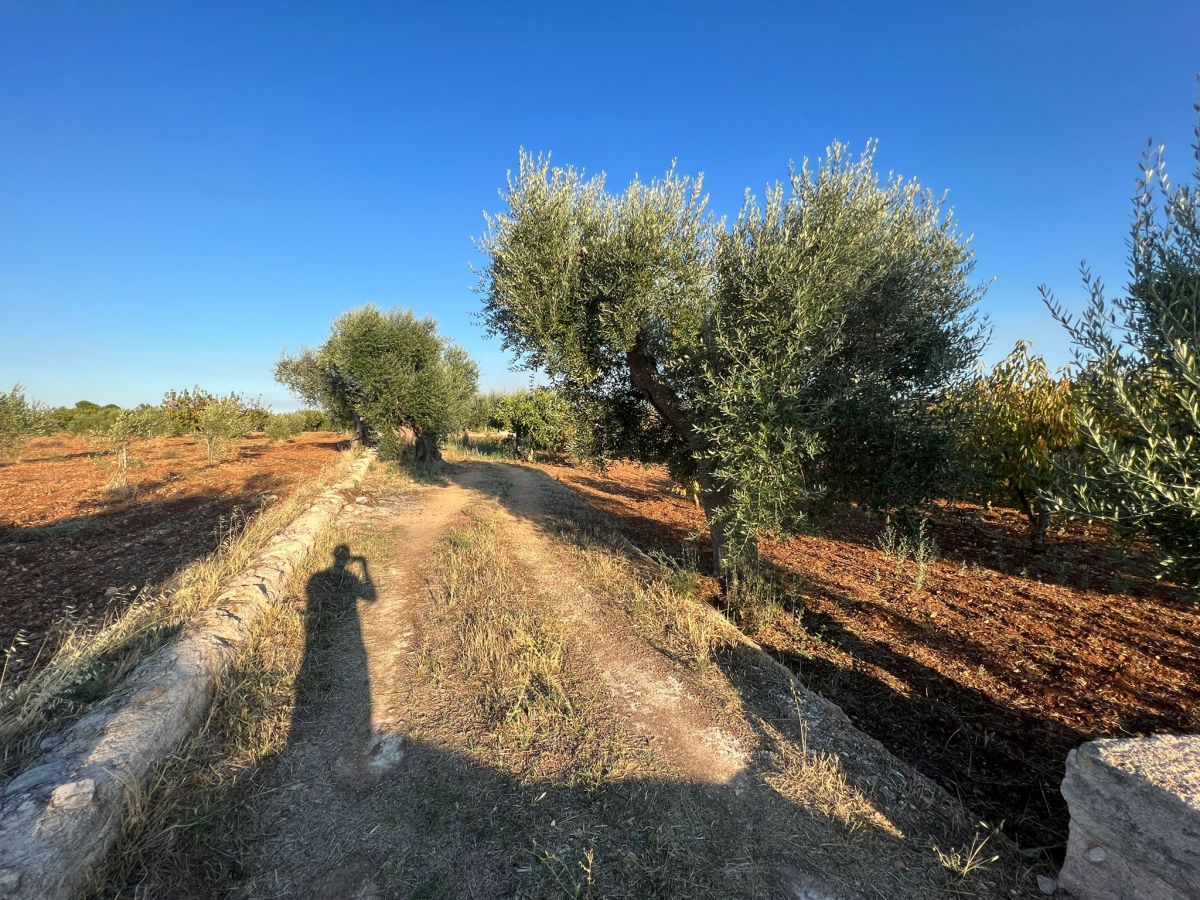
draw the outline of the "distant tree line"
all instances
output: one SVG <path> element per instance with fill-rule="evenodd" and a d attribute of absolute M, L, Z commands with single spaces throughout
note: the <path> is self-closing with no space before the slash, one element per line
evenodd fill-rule
<path fill-rule="evenodd" d="M 27 439 L 34 436 L 64 432 L 98 438 L 126 451 L 131 441 L 142 438 L 192 435 L 203 443 L 211 461 L 216 459 L 231 442 L 256 432 L 263 433 L 272 440 L 285 440 L 303 432 L 328 430 L 332 425 L 323 412 L 312 410 L 274 414 L 258 400 L 235 392 L 224 395 L 213 394 L 199 387 L 167 391 L 159 405 L 144 404 L 128 409 L 112 404 L 101 405 L 87 400 L 80 400 L 72 406 L 44 407 L 28 399 L 23 388 L 18 384 L 8 391 L 0 393 L 0 456 L 15 455 Z"/>

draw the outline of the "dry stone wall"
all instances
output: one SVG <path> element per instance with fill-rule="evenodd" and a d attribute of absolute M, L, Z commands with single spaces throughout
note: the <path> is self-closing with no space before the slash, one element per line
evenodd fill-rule
<path fill-rule="evenodd" d="M 118 692 L 98 704 L 68 729 L 44 742 L 45 754 L 0 791 L 0 898 L 65 898 L 75 895 L 118 837 L 127 808 L 157 766 L 201 725 L 210 705 L 217 680 L 230 665 L 266 607 L 281 597 L 296 566 L 346 504 L 343 493 L 360 482 L 372 460 L 366 453 L 352 464 L 345 477 L 318 495 L 309 508 L 273 539 L 247 570 L 221 593 L 213 609 L 186 628 L 180 637 L 148 657 L 127 678 Z"/>

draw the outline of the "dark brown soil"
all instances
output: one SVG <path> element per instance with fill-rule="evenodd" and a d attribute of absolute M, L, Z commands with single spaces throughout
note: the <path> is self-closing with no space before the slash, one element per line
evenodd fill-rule
<path fill-rule="evenodd" d="M 888 556 L 878 546 L 882 524 L 855 513 L 813 535 L 764 544 L 762 556 L 792 584 L 782 599 L 797 615 L 780 615 L 755 635 L 761 644 L 793 668 L 810 687 L 838 703 L 864 731 L 957 795 L 981 816 L 1004 827 L 1032 854 L 1058 859 L 1066 839 L 1067 811 L 1058 790 L 1068 750 L 1096 737 L 1200 730 L 1200 608 L 1182 589 L 1154 581 L 1152 563 L 1134 550 L 1118 546 L 1100 530 L 1077 525 L 1051 535 L 1041 555 L 1028 551 L 1023 520 L 1016 511 L 946 503 L 934 510 L 931 533 L 940 552 L 919 588 L 915 563 Z M 558 464 L 542 467 L 607 513 L 639 544 L 671 551 L 704 531 L 701 510 L 673 492 L 664 470 L 617 463 L 605 474 Z"/>
<path fill-rule="evenodd" d="M 18 461 L 0 465 L 0 652 L 17 641 L 22 645 L 10 664 L 6 679 L 16 679 L 38 653 L 52 627 L 67 615 L 91 621 L 125 605 L 139 590 L 157 585 L 182 566 L 213 551 L 223 537 L 272 497 L 283 497 L 332 461 L 347 445 L 344 434 L 327 432 L 306 434 L 275 445 L 260 437 L 245 440 L 222 460 L 209 465 L 204 448 L 191 438 L 158 438 L 139 443 L 130 450 L 132 494 L 116 494 L 108 488 L 113 472 L 111 458 L 84 438 L 63 434 L 31 440 Z"/>

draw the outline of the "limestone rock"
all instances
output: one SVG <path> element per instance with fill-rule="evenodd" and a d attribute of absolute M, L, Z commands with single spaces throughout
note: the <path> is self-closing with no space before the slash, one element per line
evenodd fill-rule
<path fill-rule="evenodd" d="M 1083 745 L 1068 755 L 1062 792 L 1069 805 L 1071 817 L 1069 843 L 1059 882 L 1065 890 L 1080 898 L 1192 898 L 1200 896 L 1200 736 L 1157 735 L 1147 738 L 1098 740 Z"/>

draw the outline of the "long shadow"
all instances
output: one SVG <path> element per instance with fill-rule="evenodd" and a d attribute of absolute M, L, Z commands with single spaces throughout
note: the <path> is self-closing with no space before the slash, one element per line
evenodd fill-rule
<path fill-rule="evenodd" d="M 852 658 L 843 666 L 820 653 L 775 649 L 776 656 L 810 689 L 839 705 L 855 724 L 930 779 L 938 783 L 991 824 L 1001 825 L 1026 849 L 1045 849 L 1050 859 L 1058 862 L 1065 847 L 1069 814 L 1059 790 L 1068 752 L 1096 735 L 1089 735 L 1044 716 L 1002 703 L 880 643 L 853 633 L 832 616 L 805 610 L 804 628 Z M 852 608 L 852 602 L 843 597 L 844 608 Z"/>
<path fill-rule="evenodd" d="M 339 718 L 350 725 L 353 735 L 366 736 L 370 730 L 371 710 L 371 687 L 368 674 L 367 653 L 363 640 L 358 602 L 373 603 L 378 597 L 366 556 L 353 554 L 349 546 L 343 543 L 334 548 L 330 565 L 312 575 L 306 584 L 305 629 L 305 648 L 296 683 L 298 709 L 319 708 L 321 698 L 333 690 L 335 679 L 342 685 L 337 695 Z M 288 738 L 289 747 L 296 743 L 301 724 L 299 719 L 293 719 Z"/>

